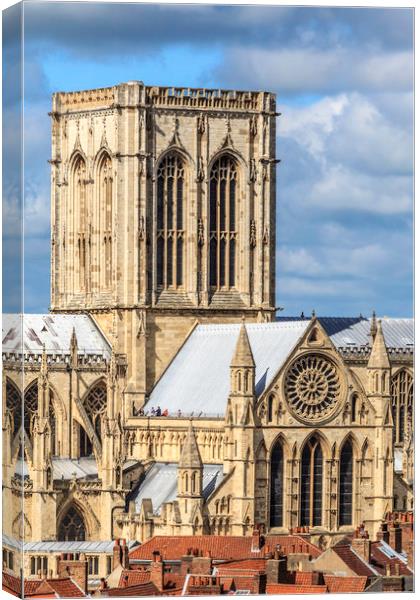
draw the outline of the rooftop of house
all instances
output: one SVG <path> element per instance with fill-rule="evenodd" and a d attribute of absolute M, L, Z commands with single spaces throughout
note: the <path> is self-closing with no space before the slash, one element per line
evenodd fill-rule
<path fill-rule="evenodd" d="M 130 562 L 141 561 L 153 561 L 153 552 L 158 551 L 165 561 L 178 561 L 185 555 L 208 556 L 216 560 L 235 560 L 261 558 L 265 557 L 268 552 L 273 552 L 277 549 L 284 554 L 297 553 L 308 553 L 313 559 L 321 554 L 321 549 L 299 536 L 295 535 L 274 535 L 262 536 L 259 541 L 253 536 L 225 536 L 204 535 L 200 536 L 155 536 L 130 552 Z"/>

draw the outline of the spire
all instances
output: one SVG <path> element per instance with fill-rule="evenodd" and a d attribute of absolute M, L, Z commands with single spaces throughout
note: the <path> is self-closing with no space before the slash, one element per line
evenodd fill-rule
<path fill-rule="evenodd" d="M 376 330 L 376 334 L 374 338 L 372 349 L 368 363 L 368 368 L 373 369 L 390 369 L 390 364 L 388 354 L 382 329 L 382 324 L 380 319 L 377 324 Z M 376 318 L 375 323 L 376 325 Z"/>
<path fill-rule="evenodd" d="M 202 468 L 203 464 L 192 425 L 192 421 L 190 420 L 186 439 L 184 443 L 180 457 L 179 466 L 181 468 Z"/>
<path fill-rule="evenodd" d="M 232 359 L 230 367 L 254 367 L 255 369 L 255 364 L 249 340 L 244 320 L 243 318 L 236 346 L 235 352 Z"/>
<path fill-rule="evenodd" d="M 71 363 L 73 367 L 77 366 L 78 360 L 78 344 L 75 329 L 75 327 L 73 327 L 70 343 L 70 349 Z"/>
<path fill-rule="evenodd" d="M 377 331 L 377 327 L 376 314 L 374 309 L 372 313 L 372 314 L 370 330 L 370 334 L 372 338 L 372 341 L 374 341 Z"/>

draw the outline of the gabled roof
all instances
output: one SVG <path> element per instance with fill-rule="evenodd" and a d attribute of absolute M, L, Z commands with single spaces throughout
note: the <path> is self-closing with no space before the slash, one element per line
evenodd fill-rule
<path fill-rule="evenodd" d="M 339 576 L 327 574 L 324 574 L 323 577 L 329 593 L 356 593 L 363 592 L 365 589 L 367 581 L 367 576 L 358 577 L 360 576 Z"/>
<path fill-rule="evenodd" d="M 27 314 L 22 315 L 18 314 L 4 314 L 2 322 L 2 351 L 8 353 L 41 354 L 45 344 L 46 354 L 70 354 L 70 342 L 73 330 L 75 330 L 79 353 L 98 355 L 109 360 L 111 349 L 109 344 L 91 317 L 87 315 L 77 314 Z"/>
<path fill-rule="evenodd" d="M 155 596 L 162 595 L 155 585 L 155 584 L 149 581 L 149 582 L 139 584 L 127 587 L 116 588 L 112 588 L 101 590 L 101 595 L 105 596 L 114 597 L 132 597 Z"/>
<path fill-rule="evenodd" d="M 239 335 L 241 324 L 224 324 L 220 325 L 198 325 L 190 335 L 152 391 L 145 409 L 150 410 L 152 406 L 160 405 L 162 409 L 168 408 L 169 414 L 175 415 L 180 408 L 184 415 L 193 415 L 223 416 L 230 390 L 230 367 Z M 308 327 L 308 322 L 300 320 L 245 325 L 256 367 L 256 394 L 261 395 L 281 367 Z"/>
<path fill-rule="evenodd" d="M 353 549 L 350 544 L 346 544 L 338 544 L 332 547 L 332 549 L 355 575 L 368 577 L 377 576 L 378 574 L 374 567 L 370 565 L 361 558 Z"/>

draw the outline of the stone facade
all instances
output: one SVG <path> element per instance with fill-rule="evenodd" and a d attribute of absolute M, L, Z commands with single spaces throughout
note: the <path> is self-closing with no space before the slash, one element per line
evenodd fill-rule
<path fill-rule="evenodd" d="M 43 329 L 29 334 L 36 348 L 3 350 L 3 501 L 8 510 L 3 532 L 12 539 L 24 541 L 128 539 L 142 541 L 154 535 L 199 534 L 248 535 L 259 525 L 275 533 L 301 529 L 322 547 L 363 523 L 373 538 L 386 514 L 395 508 L 395 495 L 411 509 L 412 468 L 413 355 L 404 342 L 386 343 L 380 322 L 373 316 L 367 341 L 357 348 L 339 347 L 314 314 L 275 369 L 274 375 L 261 393 L 256 377 L 257 361 L 244 323 L 260 323 L 264 329 L 275 325 L 275 96 L 269 93 L 149 87 L 135 81 L 111 88 L 53 95 L 52 121 L 52 189 L 51 313 L 48 328 L 59 314 L 92 319 L 91 326 L 108 340 L 109 354 L 80 349 L 76 333 L 60 343 L 60 351 L 42 348 Z M 163 417 L 144 413 L 150 394 L 189 341 L 198 324 L 229 324 L 243 321 L 230 363 L 230 386 L 223 414 L 188 416 L 182 408 L 191 398 L 179 398 L 179 412 Z M 177 493 L 157 507 L 155 498 L 135 500 L 153 464 L 176 463 L 178 471 Z M 207 466 L 221 466 L 222 476 L 210 491 L 203 483 Z M 394 483 L 394 448 L 402 448 L 404 459 L 398 483 Z M 18 415 L 23 395 L 26 411 L 24 420 Z"/>

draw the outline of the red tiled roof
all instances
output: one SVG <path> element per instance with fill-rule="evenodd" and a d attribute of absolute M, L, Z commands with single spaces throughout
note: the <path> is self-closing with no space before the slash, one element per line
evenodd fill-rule
<path fill-rule="evenodd" d="M 26 584 L 25 587 L 25 596 L 38 597 L 46 597 L 50 595 L 57 596 L 61 598 L 83 598 L 85 595 L 78 585 L 70 578 L 59 578 L 55 579 L 47 579 L 40 582 L 37 588 L 31 593 L 26 593 Z"/>
<path fill-rule="evenodd" d="M 308 585 L 282 584 L 267 584 L 266 589 L 266 594 L 306 594 L 327 593 L 327 585 Z"/>
<path fill-rule="evenodd" d="M 208 552 L 213 559 L 228 560 L 236 560 L 248 558 L 263 558 L 267 552 L 272 551 L 278 546 L 286 554 L 293 552 L 308 552 L 313 559 L 321 554 L 319 548 L 296 535 L 288 535 L 266 536 L 265 545 L 256 552 L 252 551 L 252 537 L 234 536 L 212 536 L 155 536 L 148 541 L 132 550 L 130 554 L 130 560 L 152 560 L 154 551 L 159 550 L 164 560 L 178 560 L 192 550 L 197 550 L 205 556 Z"/>
<path fill-rule="evenodd" d="M 119 582 L 118 587 L 120 588 L 124 586 L 128 587 L 129 586 L 146 583 L 150 581 L 150 571 L 144 571 L 124 569 L 121 573 Z"/>
<path fill-rule="evenodd" d="M 182 588 L 185 580 L 185 576 L 178 573 L 163 573 L 164 583 L 165 594 L 166 590 Z"/>
<path fill-rule="evenodd" d="M 2 586 L 4 590 L 12 594 L 21 597 L 21 579 L 7 572 L 3 572 Z M 42 581 L 40 580 L 30 580 L 24 579 L 24 586 L 25 596 L 32 594 L 34 594 L 36 589 L 38 588 Z"/>
<path fill-rule="evenodd" d="M 121 597 L 152 596 L 157 596 L 162 594 L 152 582 L 148 582 L 141 584 L 119 588 L 110 588 L 102 591 L 102 594 L 111 597 Z"/>
<path fill-rule="evenodd" d="M 246 559 L 240 560 L 226 562 L 218 565 L 215 565 L 220 573 L 224 573 L 228 571 L 242 571 L 265 572 L 266 568 L 266 559 Z"/>
<path fill-rule="evenodd" d="M 324 574 L 324 581 L 327 586 L 328 592 L 333 593 L 354 593 L 363 592 L 366 586 L 367 577 L 343 577 L 332 575 Z"/>
<path fill-rule="evenodd" d="M 333 551 L 338 555 L 349 568 L 350 570 L 358 576 L 362 576 L 371 577 L 375 575 L 374 567 L 371 568 L 361 559 L 351 547 L 350 545 L 338 544 L 332 547 Z"/>
<path fill-rule="evenodd" d="M 386 567 L 388 564 L 391 568 L 391 574 L 394 575 L 395 573 L 395 566 L 399 564 L 400 574 L 403 575 L 412 575 L 412 572 L 409 568 L 406 563 L 396 556 L 391 558 L 381 551 L 382 542 L 373 542 L 371 546 L 371 564 L 380 575 L 386 575 Z"/>

